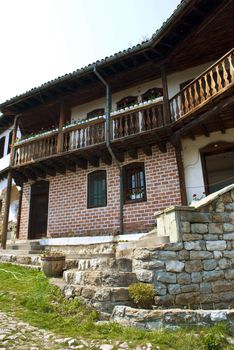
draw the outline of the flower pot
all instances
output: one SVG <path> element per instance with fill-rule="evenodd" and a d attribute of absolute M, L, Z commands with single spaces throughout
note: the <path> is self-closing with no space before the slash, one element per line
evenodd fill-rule
<path fill-rule="evenodd" d="M 64 268 L 65 268 L 65 256 L 60 256 L 54 257 L 56 256 L 51 256 L 49 257 L 41 257 L 41 262 L 42 270 L 47 277 L 58 277 L 62 276 Z"/>

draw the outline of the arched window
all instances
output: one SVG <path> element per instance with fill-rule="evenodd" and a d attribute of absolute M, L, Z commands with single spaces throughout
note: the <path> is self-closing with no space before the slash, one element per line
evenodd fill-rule
<path fill-rule="evenodd" d="M 102 116 L 106 113 L 105 112 L 104 108 L 98 108 L 100 109 L 96 109 L 91 111 L 87 113 L 87 118 L 90 119 L 95 117 Z"/>
<path fill-rule="evenodd" d="M 137 163 L 132 163 L 123 167 L 124 192 L 124 199 L 125 203 L 135 202 L 146 201 L 146 191 L 145 174 L 144 163 L 142 162 L 135 162 Z"/>
<path fill-rule="evenodd" d="M 107 194 L 106 175 L 106 171 L 104 170 L 99 170 L 88 174 L 88 180 L 87 189 L 88 193 L 87 196 L 87 207 L 89 208 L 102 207 L 107 205 Z"/>
<path fill-rule="evenodd" d="M 121 100 L 117 102 L 117 109 L 120 109 L 131 106 L 137 103 L 138 101 L 138 97 L 136 96 L 127 96 L 129 97 L 125 97 L 121 99 Z"/>
<path fill-rule="evenodd" d="M 154 99 L 158 97 L 163 96 L 163 89 L 161 88 L 154 87 L 156 88 L 152 88 L 148 90 L 143 94 L 142 95 L 142 102 L 143 102 Z"/>

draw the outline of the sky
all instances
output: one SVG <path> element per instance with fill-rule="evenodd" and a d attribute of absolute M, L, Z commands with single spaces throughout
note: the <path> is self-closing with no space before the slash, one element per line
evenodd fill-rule
<path fill-rule="evenodd" d="M 173 12 L 180 0 L 81 0 L 0 0 L 0 103 L 37 86 L 110 55 L 134 45 L 150 37 Z"/>

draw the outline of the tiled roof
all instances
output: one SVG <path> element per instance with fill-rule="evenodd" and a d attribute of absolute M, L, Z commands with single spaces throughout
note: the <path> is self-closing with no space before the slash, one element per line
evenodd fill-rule
<path fill-rule="evenodd" d="M 43 90 L 53 86 L 61 82 L 64 82 L 70 79 L 78 78 L 79 76 L 92 71 L 95 66 L 103 66 L 104 64 L 113 62 L 116 60 L 129 55 L 130 54 L 137 53 L 143 49 L 150 48 L 155 42 L 162 35 L 164 31 L 173 21 L 178 15 L 188 4 L 195 0 L 181 0 L 180 4 L 175 9 L 172 14 L 152 36 L 151 38 L 136 45 L 122 51 L 121 51 L 90 64 L 89 64 L 70 73 L 60 76 L 55 79 L 49 81 L 37 87 L 31 89 L 22 94 L 17 95 L 12 98 L 7 100 L 0 104 L 0 109 L 12 103 L 30 96 Z"/>

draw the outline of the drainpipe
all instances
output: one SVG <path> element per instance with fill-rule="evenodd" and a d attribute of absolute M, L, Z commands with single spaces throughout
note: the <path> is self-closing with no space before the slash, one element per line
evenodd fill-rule
<path fill-rule="evenodd" d="M 124 233 L 123 212 L 123 175 L 122 168 L 113 151 L 110 144 L 110 118 L 111 102 L 111 98 L 110 89 L 109 85 L 97 71 L 96 67 L 95 65 L 93 70 L 95 74 L 105 86 L 106 88 L 106 112 L 105 110 L 106 118 L 106 133 L 105 131 L 106 137 L 106 146 L 111 156 L 119 170 L 119 181 L 120 201 L 120 209 L 119 207 L 120 215 L 120 224 L 119 222 L 120 230 L 120 234 Z"/>

